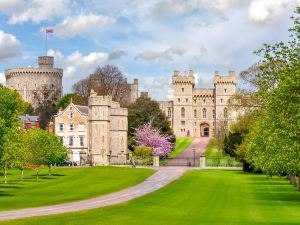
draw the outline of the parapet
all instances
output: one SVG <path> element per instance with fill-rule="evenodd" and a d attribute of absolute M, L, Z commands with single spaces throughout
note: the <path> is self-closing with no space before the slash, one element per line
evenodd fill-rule
<path fill-rule="evenodd" d="M 98 96 L 96 95 L 98 94 L 92 93 L 89 98 L 88 101 L 88 105 L 91 106 L 106 106 L 111 107 L 112 103 L 112 97 L 110 96 Z"/>
<path fill-rule="evenodd" d="M 218 72 L 220 71 L 215 71 L 214 82 L 215 86 L 217 84 L 234 84 L 235 86 L 236 82 L 236 76 L 235 71 L 231 71 L 233 70 L 229 71 L 228 75 L 226 76 L 220 76 L 222 75 Z"/>
<path fill-rule="evenodd" d="M 39 56 L 38 58 L 38 62 L 39 68 L 49 68 L 47 69 L 53 68 L 54 62 L 54 57 L 52 56 Z"/>
<path fill-rule="evenodd" d="M 188 76 L 185 71 L 184 73 L 180 75 L 179 71 L 175 69 L 174 74 L 172 78 L 172 81 L 173 85 L 176 84 L 187 84 L 194 85 L 195 83 L 195 78 L 193 74 L 193 72 L 194 71 L 190 70 Z"/>

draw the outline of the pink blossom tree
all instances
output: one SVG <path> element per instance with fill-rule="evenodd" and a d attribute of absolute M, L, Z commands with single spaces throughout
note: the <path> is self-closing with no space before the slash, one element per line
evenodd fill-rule
<path fill-rule="evenodd" d="M 173 150 L 173 146 L 171 142 L 171 136 L 170 136 L 166 134 L 161 134 L 159 129 L 153 128 L 150 121 L 141 126 L 135 129 L 134 138 L 134 139 L 139 147 L 141 145 L 145 146 L 150 147 L 153 149 L 153 154 L 161 157 L 165 157 Z"/>

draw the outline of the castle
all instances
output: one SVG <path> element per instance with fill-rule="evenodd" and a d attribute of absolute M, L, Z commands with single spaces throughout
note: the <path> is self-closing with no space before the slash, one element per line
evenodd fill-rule
<path fill-rule="evenodd" d="M 84 164 L 89 163 L 95 165 L 126 164 L 128 155 L 127 142 L 128 118 L 127 120 L 128 113 L 127 108 L 121 108 L 119 103 L 112 101 L 112 96 L 98 96 L 92 89 L 87 106 L 76 105 L 71 102 L 66 108 L 54 116 L 54 120 L 55 134 L 60 137 L 64 144 L 68 147 L 69 151 L 68 155 L 71 160 L 77 164 Z"/>
<path fill-rule="evenodd" d="M 5 72 L 6 82 L 6 86 L 12 89 L 17 90 L 24 100 L 30 103 L 34 108 L 37 107 L 39 98 L 42 98 L 45 92 L 48 92 L 47 95 L 57 100 L 58 101 L 62 94 L 62 84 L 63 70 L 59 68 L 53 68 L 54 61 L 54 57 L 50 56 L 39 56 L 38 59 L 38 68 L 17 68 L 7 69 Z"/>
<path fill-rule="evenodd" d="M 228 110 L 228 104 L 230 100 L 230 97 L 236 93 L 236 76 L 234 71 L 229 71 L 228 76 L 223 76 L 217 71 L 215 72 L 214 79 L 214 88 L 207 89 L 195 87 L 195 78 L 192 70 L 190 70 L 188 74 L 179 74 L 179 71 L 175 70 L 172 77 L 173 99 L 172 101 L 163 101 L 159 102 L 162 110 L 166 115 L 174 132 L 177 137 L 198 137 L 205 136 L 210 137 L 218 134 L 221 124 L 229 127 L 236 119 L 236 112 L 232 112 Z"/>

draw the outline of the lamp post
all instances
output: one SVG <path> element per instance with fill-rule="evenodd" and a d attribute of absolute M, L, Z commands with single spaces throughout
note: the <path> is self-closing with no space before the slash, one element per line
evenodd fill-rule
<path fill-rule="evenodd" d="M 193 147 L 192 151 L 193 149 L 193 166 L 195 166 L 195 147 Z"/>

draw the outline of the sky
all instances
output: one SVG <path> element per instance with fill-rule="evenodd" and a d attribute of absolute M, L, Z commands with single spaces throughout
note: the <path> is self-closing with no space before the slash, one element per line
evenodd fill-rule
<path fill-rule="evenodd" d="M 246 69 L 260 59 L 253 52 L 261 48 L 264 43 L 274 44 L 279 41 L 289 41 L 288 28 L 292 26 L 291 16 L 296 6 L 300 4 L 300 0 L 146 0 L 91 0 L 87 1 L 69 0 L 0 0 L 0 82 L 5 83 L 4 71 L 9 68 L 37 66 L 37 57 L 46 54 L 45 41 L 45 28 L 54 28 L 54 33 L 48 35 L 48 47 L 47 54 L 55 57 L 55 67 L 64 68 L 63 84 L 65 93 L 71 92 L 74 83 L 92 73 L 96 67 L 108 64 L 115 65 L 128 77 L 128 81 L 139 78 L 139 91 L 148 91 L 151 97 L 158 100 L 168 100 L 171 96 L 171 77 L 174 70 L 185 71 L 194 70 L 197 86 L 212 88 L 214 71 L 218 70 L 225 76 L 229 70 L 235 70 L 237 74 Z"/>

